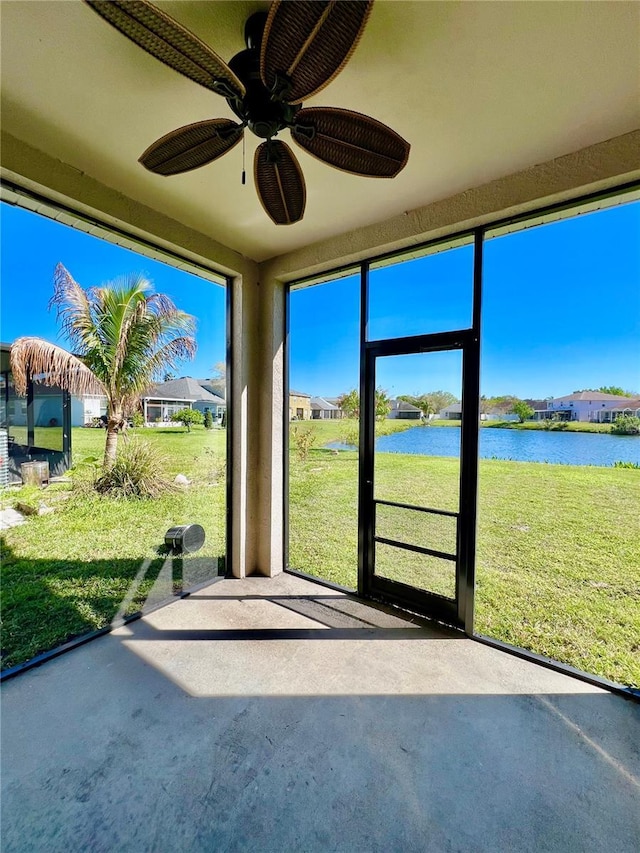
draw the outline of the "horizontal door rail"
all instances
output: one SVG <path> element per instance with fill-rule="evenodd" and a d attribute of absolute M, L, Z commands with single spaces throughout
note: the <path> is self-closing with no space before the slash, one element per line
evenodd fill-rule
<path fill-rule="evenodd" d="M 423 512 L 457 518 L 459 517 L 459 513 L 453 511 L 441 510 L 395 502 L 386 500 L 374 499 L 374 503 L 378 504 Z"/>
<path fill-rule="evenodd" d="M 467 344 L 471 343 L 474 339 L 475 334 L 473 329 L 459 330 L 410 336 L 399 338 L 365 341 L 364 348 L 366 352 L 377 357 L 382 357 L 394 355 L 423 353 L 462 349 Z"/>
<path fill-rule="evenodd" d="M 457 606 L 455 600 L 435 592 L 424 590 L 381 576 L 376 576 L 376 588 L 373 595 L 382 594 L 387 602 L 392 601 L 407 609 L 407 601 L 411 603 L 410 609 L 417 613 L 423 610 L 430 614 L 429 618 L 435 618 L 440 619 L 450 625 L 461 627 L 457 612 Z"/>
<path fill-rule="evenodd" d="M 420 546 L 413 545 L 382 537 L 375 536 L 374 541 L 379 543 L 388 545 L 421 554 L 432 556 L 451 561 L 456 561 L 457 557 L 453 555 Z"/>

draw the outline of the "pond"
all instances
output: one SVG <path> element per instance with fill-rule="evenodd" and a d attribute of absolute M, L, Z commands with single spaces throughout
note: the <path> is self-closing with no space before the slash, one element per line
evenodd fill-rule
<path fill-rule="evenodd" d="M 618 436 L 609 434 L 486 428 L 480 430 L 480 458 L 493 458 L 533 462 L 545 462 L 554 464 L 610 466 L 617 461 L 640 463 L 640 436 Z M 382 452 L 440 456 L 458 456 L 460 444 L 460 427 L 440 427 L 418 426 L 405 431 L 379 437 L 376 442 L 376 451 Z M 354 449 L 345 443 L 334 442 L 326 446 L 334 449 Z"/>

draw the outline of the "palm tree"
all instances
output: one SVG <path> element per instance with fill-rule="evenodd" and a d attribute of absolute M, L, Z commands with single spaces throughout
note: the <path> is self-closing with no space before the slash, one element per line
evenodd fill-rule
<path fill-rule="evenodd" d="M 48 308 L 55 307 L 62 330 L 69 340 L 75 355 L 41 338 L 21 337 L 11 347 L 11 365 L 16 391 L 25 395 L 28 377 L 37 376 L 43 384 L 58 386 L 76 395 L 90 393 L 107 395 L 107 432 L 103 468 L 108 470 L 115 461 L 118 435 L 126 426 L 126 419 L 135 406 L 140 395 L 166 370 L 175 367 L 180 360 L 193 357 L 196 351 L 195 318 L 177 308 L 167 295 L 154 293 L 149 281 L 136 275 L 103 286 L 84 289 L 74 280 L 62 264 L 57 264 L 54 275 L 54 293 Z"/>

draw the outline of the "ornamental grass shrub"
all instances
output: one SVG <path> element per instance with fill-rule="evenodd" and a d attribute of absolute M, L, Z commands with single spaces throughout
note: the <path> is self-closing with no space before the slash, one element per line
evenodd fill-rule
<path fill-rule="evenodd" d="M 101 472 L 95 481 L 94 487 L 98 493 L 115 497 L 156 498 L 164 494 L 178 490 L 173 481 L 166 477 L 167 461 L 154 445 L 134 437 L 122 442 L 117 454 L 115 463 L 110 469 Z"/>
<path fill-rule="evenodd" d="M 630 415 L 619 415 L 615 420 L 611 428 L 611 433 L 619 435 L 636 435 L 640 434 L 640 418 Z"/>

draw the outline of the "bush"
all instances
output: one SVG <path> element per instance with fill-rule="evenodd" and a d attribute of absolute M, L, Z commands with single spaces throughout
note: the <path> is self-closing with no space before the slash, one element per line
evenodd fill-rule
<path fill-rule="evenodd" d="M 213 423 L 213 419 L 211 411 L 207 409 L 204 416 L 204 425 L 205 429 L 209 430 L 213 429 L 214 424 Z"/>
<path fill-rule="evenodd" d="M 291 429 L 291 437 L 296 448 L 297 457 L 301 462 L 305 462 L 311 449 L 315 443 L 316 437 L 314 430 L 310 427 L 305 428 L 296 426 Z"/>
<path fill-rule="evenodd" d="M 171 415 L 171 421 L 174 422 L 180 423 L 187 428 L 187 432 L 190 432 L 191 424 L 197 424 L 202 425 L 204 422 L 204 418 L 202 413 L 195 409 L 185 408 Z"/>
<path fill-rule="evenodd" d="M 621 415 L 616 418 L 611 428 L 612 433 L 620 435 L 636 435 L 640 434 L 640 418 L 629 415 Z"/>
<path fill-rule="evenodd" d="M 541 423 L 543 424 L 542 429 L 549 431 L 560 431 L 567 430 L 569 426 L 569 422 L 565 420 L 546 419 Z"/>
<path fill-rule="evenodd" d="M 131 420 L 132 426 L 135 428 L 140 428 L 144 426 L 144 417 L 142 413 L 137 411 L 132 415 Z"/>
<path fill-rule="evenodd" d="M 95 488 L 99 493 L 116 497 L 154 498 L 176 489 L 174 483 L 166 478 L 163 472 L 166 467 L 166 461 L 154 445 L 136 438 L 132 438 L 120 444 L 115 463 L 111 469 L 100 474 L 95 481 Z"/>
<path fill-rule="evenodd" d="M 615 461 L 612 467 L 616 468 L 635 469 L 640 469 L 640 464 L 635 462 L 627 461 Z"/>

